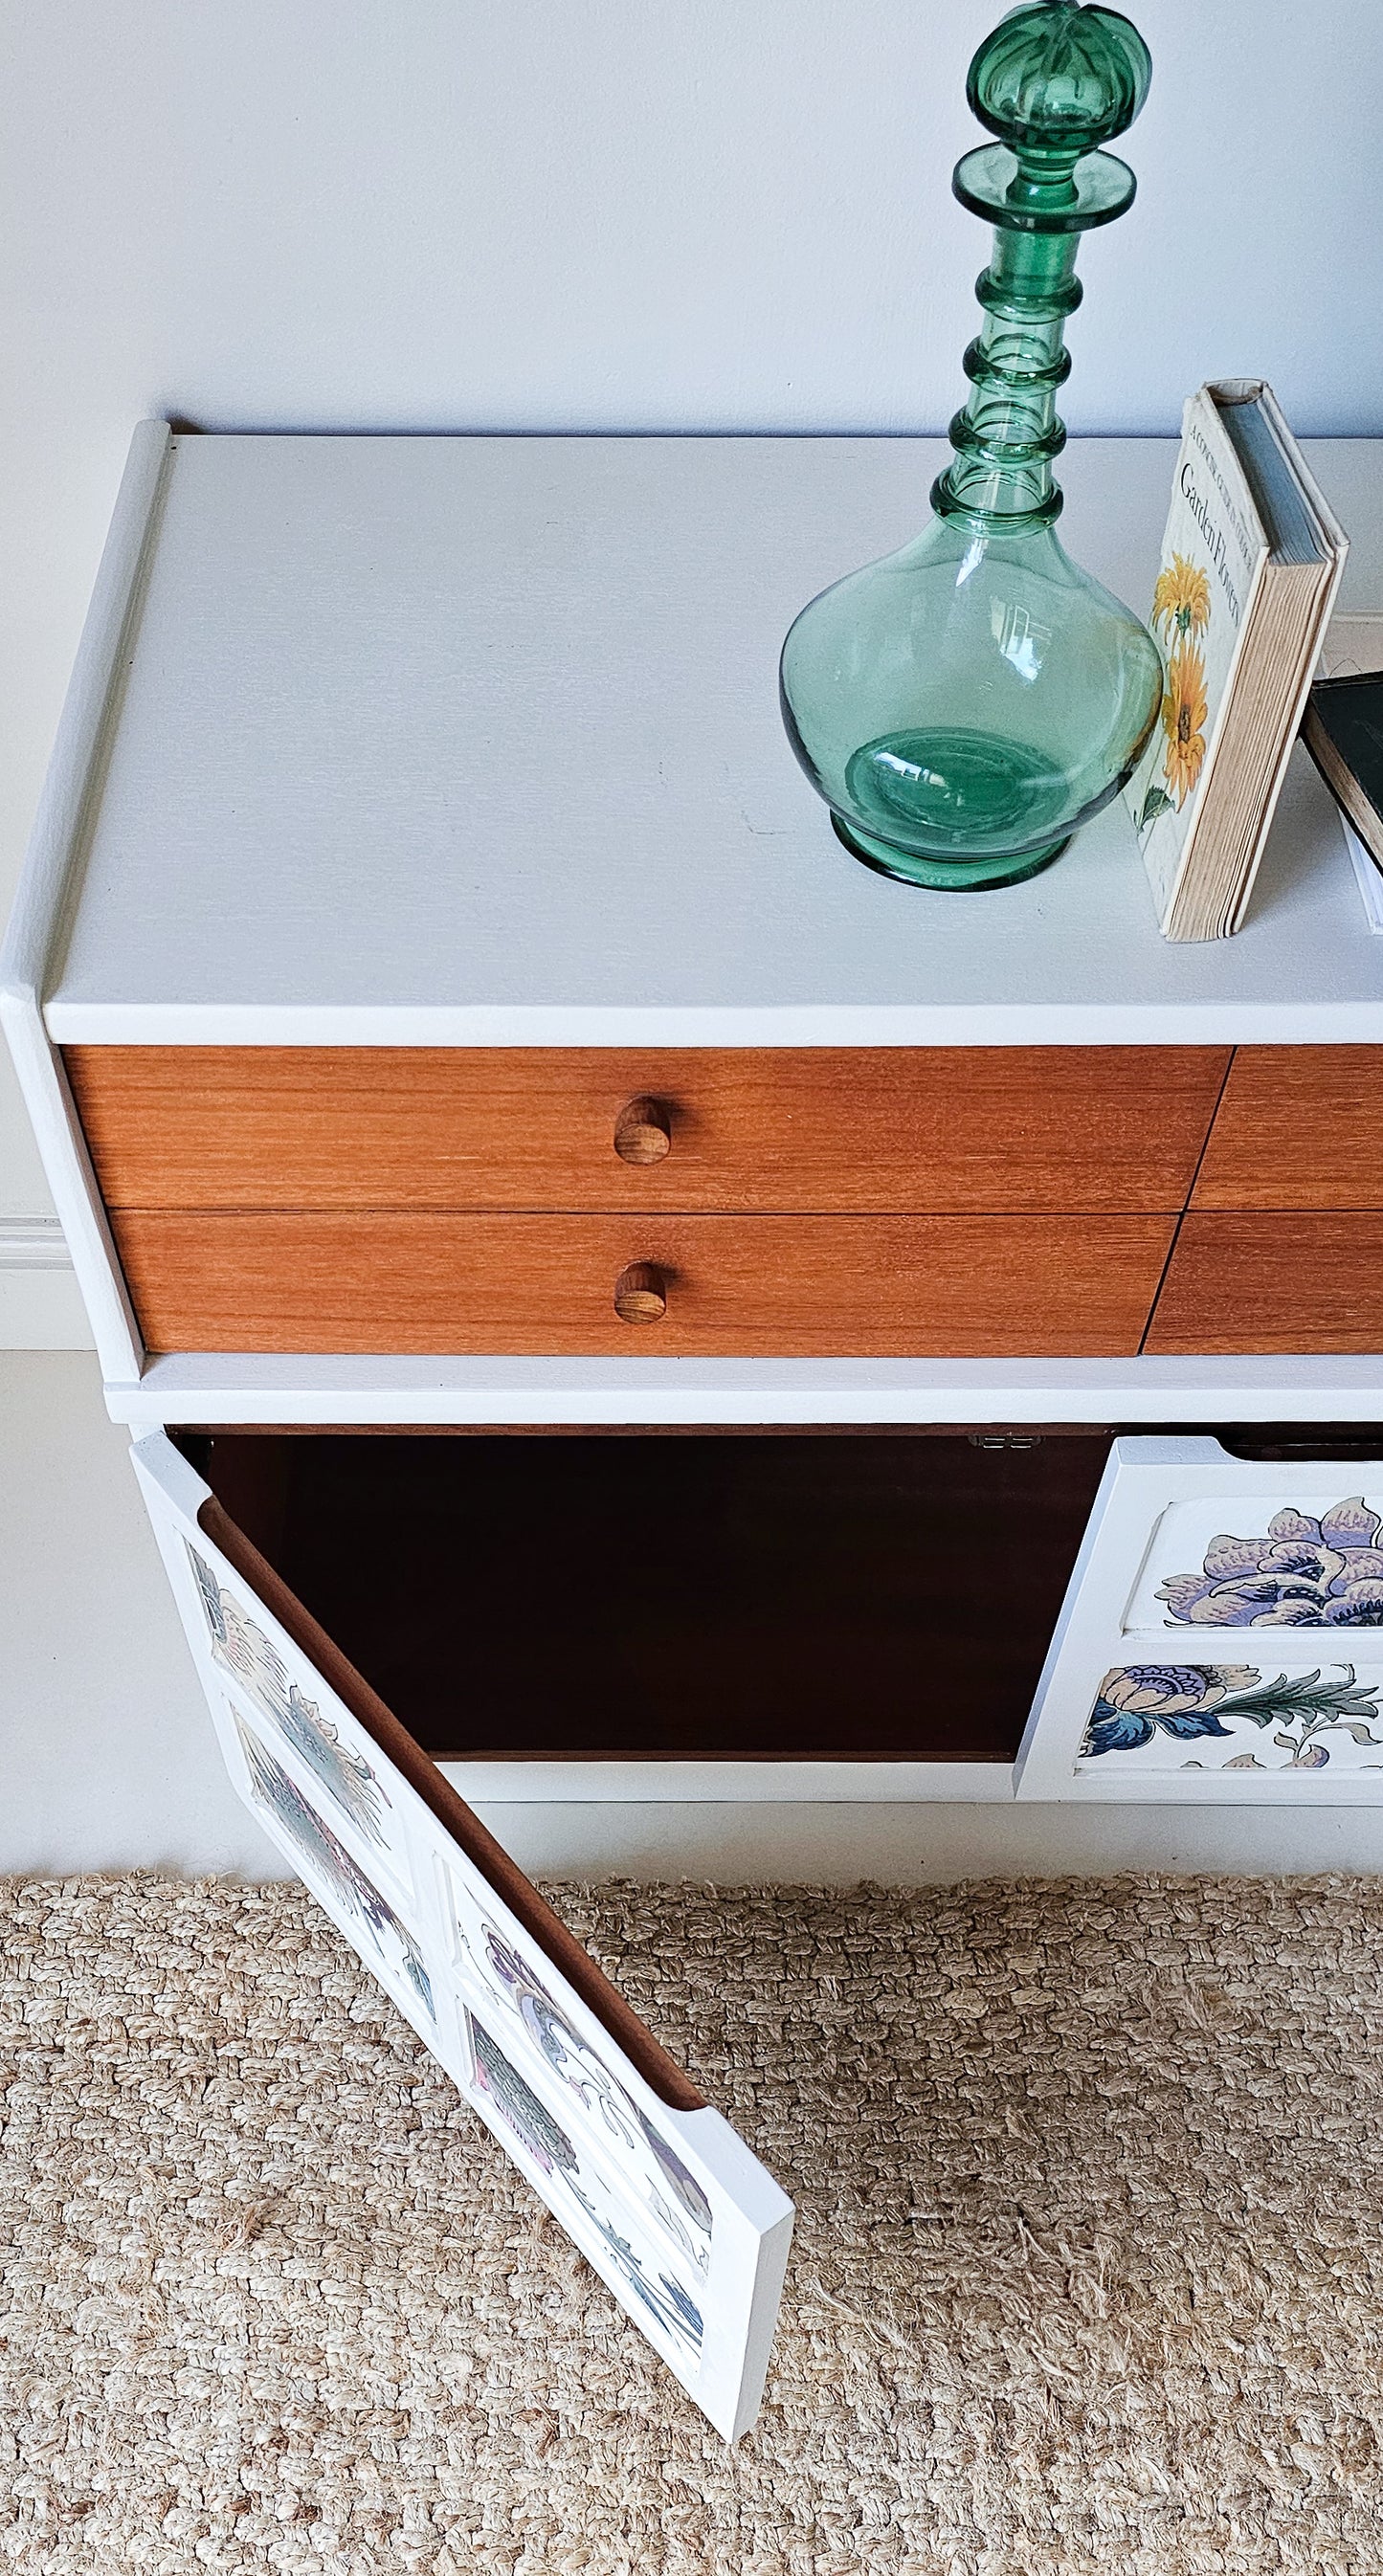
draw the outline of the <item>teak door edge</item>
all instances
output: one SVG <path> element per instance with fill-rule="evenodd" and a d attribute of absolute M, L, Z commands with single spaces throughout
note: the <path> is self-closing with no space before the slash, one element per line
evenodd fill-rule
<path fill-rule="evenodd" d="M 584 1948 L 422 1749 L 214 1498 L 197 1512 L 199 1526 L 276 1618 L 435 1815 L 586 2003 L 649 2085 L 670 2108 L 692 2111 L 708 2107 L 707 2098 L 652 2036 Z"/>

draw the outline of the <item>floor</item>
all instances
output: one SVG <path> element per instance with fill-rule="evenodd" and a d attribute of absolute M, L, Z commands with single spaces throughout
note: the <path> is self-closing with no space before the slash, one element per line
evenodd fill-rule
<path fill-rule="evenodd" d="M 715 2433 L 303 1890 L 146 1878 L 0 1888 L 0 2056 L 7 2078 L 0 2190 L 0 2565 L 31 2575 L 251 2576 L 1139 2576 L 1368 2576 L 1380 2566 L 1383 2385 L 1383 1884 L 1109 1879 L 841 1895 L 604 1888 L 563 1892 L 574 1926 L 792 2194 L 798 2222 L 761 2416 L 734 2452 Z M 513 2015 L 502 2027 L 563 2167 L 585 2136 L 579 2100 Z M 658 2242 L 665 2278 L 698 2280 L 670 2234 Z"/>
<path fill-rule="evenodd" d="M 282 1865 L 224 1783 L 205 1711 L 125 1453 L 128 1435 L 105 1418 L 95 1357 L 86 1352 L 0 1351 L 0 1873 L 155 1868 L 274 1878 Z M 486 1807 L 487 1819 L 525 1865 L 561 1876 L 626 1872 L 637 1877 L 921 1884 L 978 1875 L 1153 1869 L 1287 1872 L 1378 1869 L 1383 1851 L 1383 1810 L 1343 1809 L 1302 1813 L 1135 1808 L 816 1805 L 778 1808 L 664 1805 Z"/>

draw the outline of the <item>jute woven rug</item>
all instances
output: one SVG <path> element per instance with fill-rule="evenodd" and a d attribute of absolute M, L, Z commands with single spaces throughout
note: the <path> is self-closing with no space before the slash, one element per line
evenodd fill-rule
<path fill-rule="evenodd" d="M 438 2571 L 438 2576 L 704 2576 L 1056 2576 L 1283 2571 L 1372 2576 L 1383 2564 L 1383 1881 L 1083 1881 L 850 1894 L 565 1889 L 567 1914 L 797 2197 L 799 2230 L 763 2418 L 733 2455 L 703 2423 L 308 1899 L 292 1887 L 132 1878 L 11 1884 L 3 1890 L 0 2562 L 29 2571 Z"/>

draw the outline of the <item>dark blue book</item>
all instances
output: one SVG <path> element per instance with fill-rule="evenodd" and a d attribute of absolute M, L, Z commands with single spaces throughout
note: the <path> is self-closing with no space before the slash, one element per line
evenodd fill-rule
<path fill-rule="evenodd" d="M 1304 741 L 1353 830 L 1379 868 L 1383 871 L 1383 671 L 1320 680 L 1311 689 L 1302 727 Z"/>

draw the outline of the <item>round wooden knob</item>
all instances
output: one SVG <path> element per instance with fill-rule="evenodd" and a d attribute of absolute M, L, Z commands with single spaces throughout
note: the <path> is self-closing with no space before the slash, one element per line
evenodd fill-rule
<path fill-rule="evenodd" d="M 614 1303 L 616 1312 L 624 1322 L 631 1324 L 651 1324 L 663 1319 L 667 1305 L 667 1285 L 665 1275 L 661 1269 L 651 1263 L 638 1262 L 627 1265 L 620 1273 L 615 1284 Z"/>
<path fill-rule="evenodd" d="M 661 1160 L 670 1152 L 671 1139 L 669 1114 L 665 1105 L 652 1097 L 638 1096 L 625 1104 L 616 1120 L 613 1139 L 615 1152 L 628 1164 L 647 1165 Z"/>

